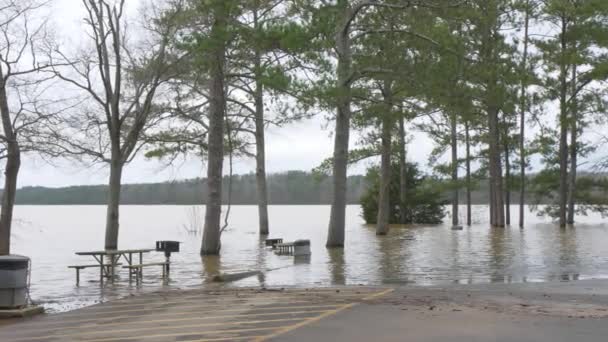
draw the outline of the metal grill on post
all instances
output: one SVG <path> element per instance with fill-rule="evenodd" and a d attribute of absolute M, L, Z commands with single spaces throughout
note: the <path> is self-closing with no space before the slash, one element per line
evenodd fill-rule
<path fill-rule="evenodd" d="M 171 253 L 180 251 L 180 242 L 178 241 L 157 241 L 156 244 L 156 251 L 160 252 L 164 252 L 166 259 L 166 271 L 168 277 L 170 266 L 170 259 Z"/>

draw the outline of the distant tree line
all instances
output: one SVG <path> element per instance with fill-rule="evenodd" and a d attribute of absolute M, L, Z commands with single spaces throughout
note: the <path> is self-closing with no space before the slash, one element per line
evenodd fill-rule
<path fill-rule="evenodd" d="M 332 178 L 328 176 L 320 176 L 315 172 L 296 171 L 268 174 L 268 187 L 269 205 L 310 205 L 331 203 L 331 186 Z M 183 205 L 204 204 L 208 190 L 204 178 L 191 179 L 157 183 L 124 184 L 121 194 L 121 205 Z M 105 185 L 81 185 L 55 188 L 36 186 L 27 186 L 17 190 L 16 203 L 20 205 L 105 205 L 109 188 Z M 257 205 L 256 178 L 254 173 L 232 176 L 232 190 L 231 203 L 239 205 Z M 366 191 L 372 178 L 361 175 L 348 176 L 347 204 L 360 204 L 363 197 L 367 197 L 368 201 L 372 200 Z M 489 203 L 487 180 L 479 180 L 471 194 L 471 204 L 484 205 Z M 451 199 L 451 181 L 436 179 L 433 184 L 433 193 L 438 195 L 437 202 Z M 550 203 L 552 196 L 542 197 L 535 194 L 526 196 L 525 204 L 538 205 Z M 224 190 L 221 201 L 227 205 L 229 176 L 223 178 Z M 466 195 L 464 189 L 459 195 L 463 200 Z M 601 175 L 595 175 L 594 179 L 606 179 Z M 519 196 L 515 196 L 514 204 L 518 204 Z M 530 178 L 537 178 L 537 174 L 531 174 Z M 589 178 L 583 175 L 583 179 Z"/>
<path fill-rule="evenodd" d="M 134 204 L 149 205 L 160 204 L 181 205 L 204 204 L 208 190 L 205 179 L 197 178 L 170 182 L 141 184 L 124 184 L 121 193 L 121 204 L 127 205 Z M 329 204 L 331 200 L 331 177 L 319 177 L 311 173 L 300 171 L 288 171 L 290 172 L 271 174 L 267 176 L 269 204 Z M 108 189 L 107 185 L 91 185 L 89 186 L 74 186 L 58 188 L 36 187 L 24 187 L 18 190 L 16 200 L 17 204 L 50 205 L 99 205 L 106 204 Z M 256 178 L 255 174 L 247 174 L 232 176 L 232 189 L 231 204 L 257 204 Z M 355 175 L 348 178 L 349 190 L 347 194 L 347 200 L 349 204 L 357 204 L 365 188 L 364 176 Z M 223 177 L 223 203 L 227 204 L 229 176 Z"/>

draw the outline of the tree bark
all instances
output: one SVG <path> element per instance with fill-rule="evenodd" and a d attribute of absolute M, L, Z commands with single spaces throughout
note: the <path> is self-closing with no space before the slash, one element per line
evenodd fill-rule
<path fill-rule="evenodd" d="M 465 120 L 464 125 L 464 133 L 466 148 L 466 170 L 467 176 L 466 174 L 467 190 L 467 226 L 471 226 L 471 190 L 472 192 L 471 185 L 471 137 L 469 129 L 469 122 Z"/>
<path fill-rule="evenodd" d="M 20 155 L 21 151 L 14 132 L 8 104 L 8 99 L 4 82 L 0 83 L 0 113 L 2 121 L 4 135 L 7 140 L 5 143 L 7 149 L 5 171 L 4 189 L 2 195 L 2 200 L 0 218 L 0 255 L 6 255 L 10 254 L 12 221 L 16 192 L 18 175 L 21 163 Z M 4 74 L 0 68 L 0 77 L 4 79 Z"/>
<path fill-rule="evenodd" d="M 486 82 L 485 101 L 488 119 L 489 170 L 490 175 L 490 222 L 493 227 L 504 227 L 504 203 L 502 177 L 502 167 L 500 147 L 499 113 L 498 100 L 498 77 L 496 69 L 498 61 L 496 36 L 493 32 L 497 23 L 498 17 L 498 6 L 496 1 L 488 1 L 485 8 L 485 26 L 483 30 L 482 57 L 485 66 Z"/>
<path fill-rule="evenodd" d="M 402 116 L 399 120 L 399 159 L 400 181 L 400 201 L 399 205 L 400 215 L 400 224 L 406 224 L 407 217 L 406 212 L 407 190 L 407 178 L 406 147 L 405 119 Z"/>
<path fill-rule="evenodd" d="M 118 156 L 113 155 L 119 153 L 114 151 L 110 165 L 110 173 L 107 203 L 105 238 L 105 250 L 114 250 L 118 248 L 119 222 L 119 211 L 121 187 L 121 181 L 124 164 Z"/>
<path fill-rule="evenodd" d="M 578 129 L 577 125 L 578 115 L 578 103 L 576 99 L 577 75 L 577 69 L 576 65 L 572 65 L 572 92 L 570 126 L 571 143 L 570 148 L 570 165 L 568 199 L 568 203 L 567 224 L 574 224 L 575 216 L 576 185 L 577 172 L 578 136 Z"/>
<path fill-rule="evenodd" d="M 227 18 L 227 5 L 218 0 L 213 2 L 214 21 L 212 27 L 211 37 L 215 42 L 210 61 L 211 65 L 210 71 L 209 92 L 210 103 L 209 111 L 208 151 L 207 182 L 208 192 L 207 197 L 205 219 L 201 250 L 201 255 L 218 255 L 220 250 L 222 185 L 224 144 L 224 124 L 226 103 L 224 82 L 225 54 L 226 49 L 225 34 Z"/>
<path fill-rule="evenodd" d="M 351 110 L 351 86 L 350 81 L 352 65 L 352 61 L 349 31 L 350 14 L 347 0 L 340 0 L 337 5 L 342 9 L 344 23 L 339 23 L 338 30 L 336 33 L 336 50 L 338 55 L 337 78 L 337 110 L 334 142 L 333 165 L 333 191 L 327 241 L 326 247 L 343 247 L 345 238 L 345 218 L 346 202 L 347 180 L 347 171 Z"/>
<path fill-rule="evenodd" d="M 452 226 L 455 227 L 459 225 L 459 213 L 458 209 L 459 203 L 459 187 L 457 186 L 458 178 L 458 151 L 457 128 L 456 115 L 452 114 L 450 119 L 451 131 L 451 176 L 452 182 L 454 187 L 452 195 Z"/>
<path fill-rule="evenodd" d="M 258 207 L 259 229 L 259 235 L 269 235 L 268 203 L 268 198 L 266 174 L 265 161 L 265 124 L 264 117 L 265 113 L 264 104 L 264 94 L 263 85 L 261 81 L 262 74 L 261 73 L 261 53 L 258 48 L 255 52 L 255 62 L 254 62 L 256 86 L 254 94 L 255 110 L 255 131 L 256 153 L 256 178 Z M 254 13 L 254 24 L 257 31 L 258 27 L 258 16 L 257 9 Z"/>
<path fill-rule="evenodd" d="M 526 187 L 526 169 L 527 159 L 525 147 L 525 120 L 527 108 L 527 66 L 528 56 L 529 34 L 529 22 L 530 12 L 529 1 L 526 0 L 525 7 L 524 42 L 524 47 L 522 63 L 522 76 L 520 100 L 520 135 L 519 139 L 520 159 L 520 183 L 519 206 L 519 227 L 523 229 L 525 220 L 524 207 Z"/>
<path fill-rule="evenodd" d="M 380 186 L 378 200 L 378 207 L 377 222 L 376 235 L 386 235 L 389 229 L 390 211 L 390 194 L 391 172 L 391 150 L 393 122 L 391 116 L 391 112 L 385 114 L 382 123 L 381 152 L 381 163 Z"/>
<path fill-rule="evenodd" d="M 560 126 L 559 141 L 559 216 L 559 223 L 560 227 L 566 227 L 566 222 L 567 201 L 568 183 L 568 121 L 567 98 L 568 90 L 566 57 L 567 43 L 566 39 L 567 27 L 566 19 L 562 18 L 561 46 L 560 77 L 560 111 L 559 122 Z"/>
<path fill-rule="evenodd" d="M 505 161 L 505 202 L 505 223 L 508 227 L 511 223 L 510 221 L 511 217 L 510 210 L 511 201 L 510 182 L 511 184 L 510 162 L 510 158 L 509 154 L 510 154 L 509 146 L 507 140 L 507 136 L 504 137 Z"/>

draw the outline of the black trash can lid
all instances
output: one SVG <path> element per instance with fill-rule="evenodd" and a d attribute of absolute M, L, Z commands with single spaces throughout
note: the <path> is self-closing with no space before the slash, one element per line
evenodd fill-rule
<path fill-rule="evenodd" d="M 0 256 L 0 270 L 15 270 L 28 269 L 29 259 L 28 257 L 17 255 L 6 255 L 4 256 Z"/>

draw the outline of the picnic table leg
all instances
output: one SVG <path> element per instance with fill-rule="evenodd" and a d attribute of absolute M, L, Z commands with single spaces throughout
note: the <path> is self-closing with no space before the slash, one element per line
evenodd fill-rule
<path fill-rule="evenodd" d="M 133 265 L 132 264 L 132 253 L 129 253 L 128 262 L 129 266 Z M 133 273 L 131 268 L 129 268 L 129 283 L 133 282 L 132 281 L 132 273 Z"/>
<path fill-rule="evenodd" d="M 103 255 L 100 255 L 100 284 L 103 285 L 104 272 L 103 259 Z"/>
<path fill-rule="evenodd" d="M 115 255 L 110 255 L 110 280 L 113 284 L 114 283 L 115 267 L 114 269 L 115 261 Z"/>
<path fill-rule="evenodd" d="M 76 268 L 76 285 L 79 286 L 79 279 L 80 281 L 79 273 L 80 269 L 78 268 Z"/>
<path fill-rule="evenodd" d="M 141 252 L 139 252 L 139 263 L 140 265 L 143 264 L 143 253 Z M 143 267 L 140 267 L 139 270 L 139 274 L 140 278 L 144 279 L 143 278 Z"/>

